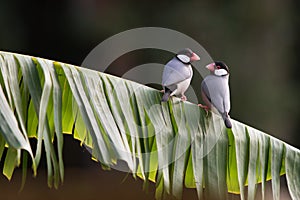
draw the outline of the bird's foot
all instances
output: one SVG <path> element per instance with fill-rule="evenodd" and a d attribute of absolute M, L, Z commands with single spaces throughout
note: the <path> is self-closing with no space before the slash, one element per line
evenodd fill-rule
<path fill-rule="evenodd" d="M 209 110 L 209 107 L 205 105 L 201 104 L 199 104 L 197 105 L 207 111 Z"/>
<path fill-rule="evenodd" d="M 208 115 L 208 111 L 210 110 L 208 106 L 200 104 L 197 105 L 206 111 L 206 118 Z"/>
<path fill-rule="evenodd" d="M 165 93 L 165 91 L 163 90 L 158 91 L 161 93 Z"/>
<path fill-rule="evenodd" d="M 184 95 L 181 96 L 181 101 L 186 101 L 187 99 L 188 98 Z"/>

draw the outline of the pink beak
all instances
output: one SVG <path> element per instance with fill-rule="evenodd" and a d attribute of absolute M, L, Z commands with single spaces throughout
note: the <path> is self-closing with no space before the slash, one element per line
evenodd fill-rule
<path fill-rule="evenodd" d="M 214 68 L 215 64 L 213 63 L 209 64 L 205 67 L 210 71 L 214 71 Z"/>
<path fill-rule="evenodd" d="M 193 53 L 192 58 L 191 56 L 190 61 L 196 61 L 200 60 L 200 58 L 197 54 Z"/>

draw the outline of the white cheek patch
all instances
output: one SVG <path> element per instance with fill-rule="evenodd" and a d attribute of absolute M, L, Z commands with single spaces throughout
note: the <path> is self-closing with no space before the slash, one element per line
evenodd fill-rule
<path fill-rule="evenodd" d="M 224 69 L 216 69 L 214 73 L 216 76 L 223 76 L 228 74 L 228 72 Z"/>
<path fill-rule="evenodd" d="M 188 56 L 184 55 L 177 55 L 177 58 L 184 63 L 186 63 L 186 64 L 190 62 L 190 58 Z"/>

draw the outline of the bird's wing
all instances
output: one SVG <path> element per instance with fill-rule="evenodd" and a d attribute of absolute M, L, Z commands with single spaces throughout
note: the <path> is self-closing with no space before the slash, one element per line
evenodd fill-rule
<path fill-rule="evenodd" d="M 202 99 L 206 106 L 209 106 L 207 107 L 211 108 L 211 102 L 209 96 L 209 94 L 207 92 L 207 88 L 205 84 L 204 85 L 202 81 L 201 88 L 201 93 Z"/>
<path fill-rule="evenodd" d="M 162 83 L 163 86 L 167 86 L 176 84 L 185 80 L 191 78 L 192 74 L 191 67 L 190 69 L 189 65 L 181 63 L 180 61 L 172 59 L 169 63 L 167 63 L 165 67 L 163 72 Z"/>
<path fill-rule="evenodd" d="M 224 91 L 224 84 L 220 78 L 212 77 L 208 77 L 210 78 L 205 78 L 202 83 L 202 87 L 201 87 L 203 92 L 207 97 L 209 101 L 220 113 L 223 113 L 227 110 L 224 108 L 228 107 L 228 102 L 226 101 L 225 100 Z M 203 100 L 204 102 L 205 100 L 205 96 Z M 225 103 L 226 102 L 226 105 L 225 107 Z"/>

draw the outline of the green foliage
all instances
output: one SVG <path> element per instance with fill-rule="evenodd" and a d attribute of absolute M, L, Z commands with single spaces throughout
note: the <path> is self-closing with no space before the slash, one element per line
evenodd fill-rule
<path fill-rule="evenodd" d="M 293 199 L 300 199 L 300 164 L 299 160 L 300 151 L 277 139 L 260 131 L 233 120 L 233 130 L 226 129 L 221 118 L 212 112 L 208 116 L 196 105 L 186 102 L 182 102 L 175 98 L 166 103 L 160 103 L 161 93 L 151 88 L 126 80 L 102 73 L 48 60 L 15 54 L 0 52 L 0 59 L 0 134 L 0 158 L 5 157 L 3 173 L 10 180 L 15 167 L 19 166 L 23 154 L 23 162 L 27 161 L 27 153 L 31 158 L 34 175 L 39 165 L 43 147 L 45 149 L 48 174 L 48 185 L 58 187 L 64 176 L 63 155 L 63 134 L 71 134 L 83 144 L 90 149 L 94 158 L 107 168 L 114 166 L 120 159 L 127 163 L 129 171 L 135 176 L 141 177 L 145 182 L 145 188 L 150 180 L 156 183 L 156 198 L 162 198 L 168 195 L 173 195 L 180 199 L 182 195 L 183 187 L 196 188 L 199 199 L 206 197 L 214 199 L 226 199 L 227 192 L 240 193 L 242 199 L 255 199 L 256 183 L 262 183 L 262 193 L 264 198 L 265 182 L 272 179 L 273 199 L 280 199 L 280 175 L 286 174 L 289 190 Z M 29 142 L 29 138 L 36 138 L 37 142 L 34 148 Z M 248 185 L 248 192 L 246 197 L 244 185 Z M 26 162 L 22 167 L 27 168 Z"/>

